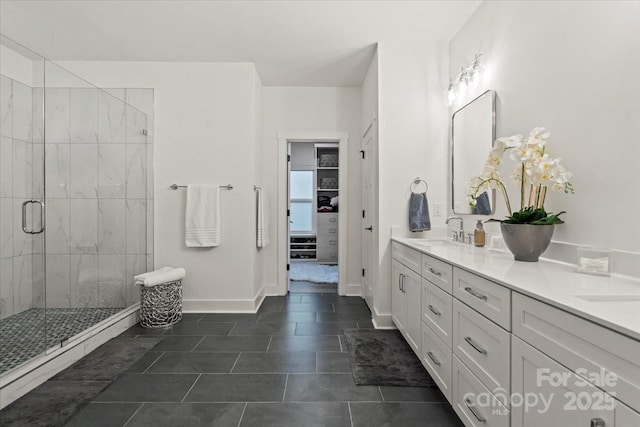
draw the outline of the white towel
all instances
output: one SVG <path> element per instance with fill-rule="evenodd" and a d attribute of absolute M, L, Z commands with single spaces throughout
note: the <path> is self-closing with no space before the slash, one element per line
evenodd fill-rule
<path fill-rule="evenodd" d="M 266 247 L 269 243 L 269 239 L 268 226 L 269 222 L 268 209 L 268 203 L 264 189 L 258 187 L 257 194 L 257 225 L 256 244 L 258 248 L 262 248 Z"/>
<path fill-rule="evenodd" d="M 163 267 L 157 270 L 135 276 L 136 284 L 142 284 L 149 287 L 155 286 L 164 283 L 172 282 L 178 280 L 182 280 L 186 275 L 184 268 Z"/>
<path fill-rule="evenodd" d="M 187 191 L 186 212 L 185 231 L 187 247 L 212 247 L 219 246 L 221 241 L 220 209 L 219 186 L 203 185 L 187 185 Z"/>

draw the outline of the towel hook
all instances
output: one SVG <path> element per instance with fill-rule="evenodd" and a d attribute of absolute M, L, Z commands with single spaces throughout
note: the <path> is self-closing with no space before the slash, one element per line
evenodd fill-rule
<path fill-rule="evenodd" d="M 414 186 L 416 186 L 422 183 L 425 185 L 425 193 L 427 192 L 429 187 L 426 181 L 423 179 L 419 177 L 416 177 L 410 184 L 410 191 L 413 192 L 414 192 Z"/>

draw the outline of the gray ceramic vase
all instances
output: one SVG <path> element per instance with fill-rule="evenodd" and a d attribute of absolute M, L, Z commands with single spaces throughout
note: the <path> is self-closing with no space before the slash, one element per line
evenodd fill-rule
<path fill-rule="evenodd" d="M 501 223 L 501 233 L 508 248 L 514 256 L 515 260 L 530 262 L 537 262 L 540 256 L 548 247 L 554 231 L 554 225 L 511 224 L 507 223 Z"/>

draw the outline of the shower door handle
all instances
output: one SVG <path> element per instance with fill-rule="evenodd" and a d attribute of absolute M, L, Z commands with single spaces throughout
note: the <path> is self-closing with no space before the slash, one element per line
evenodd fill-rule
<path fill-rule="evenodd" d="M 39 234 L 43 232 L 45 228 L 45 206 L 43 202 L 39 200 L 28 200 L 22 203 L 22 229 L 24 233 L 31 234 Z M 27 204 L 40 204 L 40 223 L 41 225 L 39 230 L 31 230 L 27 229 Z"/>

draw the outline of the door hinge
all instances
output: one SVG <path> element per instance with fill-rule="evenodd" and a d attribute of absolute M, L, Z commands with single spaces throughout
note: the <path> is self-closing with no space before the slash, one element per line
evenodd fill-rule
<path fill-rule="evenodd" d="M 287 162 L 290 162 L 291 160 L 291 155 L 287 155 Z"/>
<path fill-rule="evenodd" d="M 365 270 L 366 269 L 362 268 L 362 277 L 366 276 L 365 275 Z"/>
<path fill-rule="evenodd" d="M 365 159 L 365 152 L 364 150 L 360 150 L 362 160 L 363 159 Z"/>
<path fill-rule="evenodd" d="M 287 212 L 287 217 L 290 217 L 290 209 L 288 209 Z"/>
<path fill-rule="evenodd" d="M 365 210 L 362 210 L 362 218 L 365 218 Z"/>
<path fill-rule="evenodd" d="M 290 264 L 287 264 L 287 271 L 290 271 Z"/>

